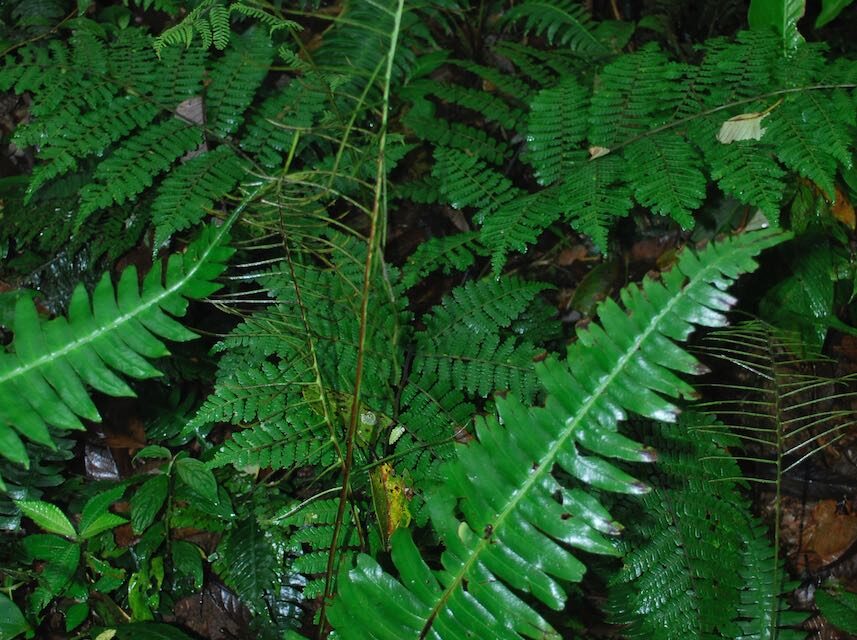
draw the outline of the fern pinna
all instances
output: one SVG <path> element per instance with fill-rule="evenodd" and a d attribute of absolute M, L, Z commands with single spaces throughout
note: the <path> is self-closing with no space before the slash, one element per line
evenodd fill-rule
<path fill-rule="evenodd" d="M 234 251 L 224 244 L 230 224 L 219 228 L 207 227 L 200 236 L 184 253 L 172 255 L 164 268 L 158 261 L 140 285 L 135 267 L 126 268 L 115 288 L 108 273 L 103 276 L 91 296 L 81 284 L 77 287 L 70 301 L 68 316 L 45 321 L 39 318 L 34 302 L 28 297 L 19 298 L 12 327 L 15 336 L 9 349 L 0 355 L 0 433 L 3 442 L 2 455 L 15 463 L 27 465 L 29 461 L 21 436 L 40 444 L 53 448 L 53 436 L 50 429 L 83 429 L 80 418 L 99 421 L 100 416 L 84 385 L 113 396 L 134 395 L 133 391 L 117 373 L 138 379 L 161 375 L 148 360 L 165 356 L 168 352 L 161 338 L 177 341 L 192 339 L 197 336 L 173 318 L 185 315 L 189 299 L 202 299 L 221 288 L 215 280 Z"/>
<path fill-rule="evenodd" d="M 701 373 L 701 363 L 675 344 L 688 338 L 695 325 L 720 326 L 726 322 L 723 313 L 735 302 L 724 290 L 741 273 L 755 269 L 754 255 L 783 239 L 783 235 L 764 230 L 712 244 L 698 254 L 687 251 L 661 281 L 648 280 L 621 293 L 628 315 L 613 301 L 602 303 L 598 313 L 600 322 L 580 331 L 578 341 L 569 348 L 568 365 L 551 358 L 537 365 L 537 375 L 548 396 L 544 407 L 527 407 L 512 396 L 497 399 L 499 420 L 489 417 L 478 420 L 476 430 L 479 442 L 458 448 L 457 459 L 443 468 L 443 483 L 433 488 L 427 499 L 433 525 L 444 547 L 441 571 L 432 571 L 421 557 L 407 529 L 399 531 L 393 537 L 393 560 L 402 582 L 386 574 L 372 557 L 359 556 L 357 567 L 344 575 L 330 617 L 342 638 L 399 638 L 534 637 L 561 637 L 521 594 L 526 593 L 551 608 L 561 609 L 566 601 L 561 581 L 580 581 L 586 568 L 564 545 L 613 556 L 617 551 L 604 536 L 619 533 L 619 526 L 593 496 L 559 482 L 552 472 L 556 468 L 586 484 L 609 492 L 644 493 L 649 489 L 607 460 L 653 461 L 655 452 L 617 433 L 617 423 L 630 412 L 665 421 L 674 421 L 679 409 L 668 398 L 692 398 L 694 390 L 674 373 Z M 366 602 L 382 603 L 382 615 L 365 607 Z"/>
<path fill-rule="evenodd" d="M 667 217 L 689 229 L 716 184 L 722 194 L 746 206 L 759 208 L 773 225 L 779 223 L 781 204 L 795 175 L 814 182 L 828 201 L 834 197 L 837 172 L 851 170 L 854 146 L 853 67 L 844 62 L 830 63 L 821 45 L 799 42 L 783 50 L 781 39 L 765 30 L 740 32 L 733 38 L 715 38 L 701 47 L 698 62 L 676 62 L 656 42 L 616 55 L 626 40 L 613 33 L 607 23 L 594 23 L 573 3 L 532 1 L 516 6 L 503 17 L 508 30 L 532 30 L 574 45 L 576 58 L 570 61 L 558 53 L 507 42 L 498 43 L 494 55 L 505 76 L 495 84 L 496 69 L 449 59 L 450 75 L 468 85 L 474 81 L 453 68 L 462 67 L 491 91 L 489 99 L 470 100 L 467 87 L 422 77 L 412 80 L 402 95 L 413 104 L 403 120 L 414 138 L 429 143 L 434 160 L 431 175 L 432 192 L 420 188 L 418 201 L 442 202 L 471 213 L 478 239 L 445 256 L 448 238 L 435 238 L 419 248 L 410 263 L 425 270 L 427 258 L 435 260 L 433 268 L 456 269 L 469 267 L 481 255 L 490 254 L 497 273 L 512 251 L 525 252 L 548 227 L 561 220 L 591 239 L 603 252 L 609 249 L 608 235 L 616 220 L 636 209 Z M 759 120 L 759 134 L 730 141 L 717 134 L 732 117 Z M 452 108 L 474 114 L 454 137 L 437 134 L 450 127 L 437 116 Z M 406 198 L 414 190 L 407 184 L 397 193 Z"/>
<path fill-rule="evenodd" d="M 784 569 L 769 541 L 766 529 L 752 517 L 749 501 L 741 494 L 741 471 L 725 447 L 735 447 L 739 440 L 722 430 L 713 418 L 691 411 L 680 417 L 677 424 L 640 423 L 632 433 L 646 440 L 658 450 L 658 462 L 649 478 L 653 491 L 638 500 L 622 499 L 616 507 L 617 517 L 634 525 L 628 528 L 618 545 L 623 554 L 621 570 L 608 577 L 609 592 L 606 610 L 613 622 L 622 624 L 627 638 L 665 639 L 672 638 L 802 638 L 804 634 L 791 626 L 800 624 L 806 616 L 790 610 L 781 594 L 787 591 Z"/>

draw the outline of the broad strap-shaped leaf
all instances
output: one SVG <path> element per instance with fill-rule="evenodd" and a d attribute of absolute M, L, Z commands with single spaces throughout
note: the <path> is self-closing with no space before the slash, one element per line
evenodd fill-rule
<path fill-rule="evenodd" d="M 547 395 L 546 406 L 527 408 L 512 397 L 496 400 L 503 427 L 494 419 L 481 420 L 476 427 L 479 442 L 459 447 L 457 459 L 445 466 L 443 483 L 426 496 L 434 526 L 445 548 L 440 570 L 432 571 L 420 556 L 409 534 L 401 530 L 393 536 L 393 557 L 401 582 L 388 575 L 370 557 L 360 556 L 356 567 L 340 579 L 340 594 L 330 611 L 330 619 L 343 640 L 426 638 L 449 640 L 468 638 L 557 638 L 561 637 L 521 594 L 526 593 L 553 609 L 563 609 L 566 596 L 562 582 L 581 580 L 585 566 L 568 549 L 614 555 L 617 549 L 603 537 L 621 531 L 604 508 L 584 491 L 561 484 L 555 470 L 600 489 L 630 493 L 646 492 L 647 488 L 610 463 L 608 458 L 636 461 L 654 460 L 653 451 L 617 433 L 617 423 L 631 413 L 672 422 L 679 411 L 670 399 L 694 396 L 693 389 L 675 374 L 700 372 L 705 369 L 675 342 L 686 340 L 696 325 L 724 326 L 724 314 L 736 300 L 724 292 L 734 279 L 757 266 L 753 257 L 786 237 L 766 230 L 713 243 L 699 253 L 685 251 L 676 266 L 658 281 L 650 279 L 622 291 L 623 306 L 608 299 L 599 309 L 599 323 L 580 331 L 578 341 L 570 347 L 567 364 L 550 358 L 536 368 Z"/>
<path fill-rule="evenodd" d="M 106 394 L 117 396 L 135 395 L 122 377 L 142 378 L 158 376 L 159 372 L 148 360 L 169 354 L 161 339 L 180 341 L 192 339 L 196 336 L 175 319 L 185 314 L 189 298 L 202 299 L 221 287 L 214 280 L 222 273 L 233 250 L 223 245 L 229 224 L 218 227 L 210 226 L 181 254 L 172 254 L 165 268 L 158 261 L 140 284 L 135 266 L 126 268 L 115 288 L 108 273 L 103 276 L 91 296 L 81 284 L 74 290 L 69 306 L 68 316 L 45 321 L 39 317 L 32 299 L 22 297 L 15 306 L 14 339 L 8 350 L 0 353 L 0 424 L 13 427 L 17 434 L 44 445 L 54 446 L 48 426 L 69 429 L 83 429 L 79 418 L 98 421 L 100 416 L 87 391 L 87 385 Z M 21 448 L 12 446 L 10 460 L 21 461 Z M 14 440 L 16 433 L 3 428 L 4 440 Z"/>

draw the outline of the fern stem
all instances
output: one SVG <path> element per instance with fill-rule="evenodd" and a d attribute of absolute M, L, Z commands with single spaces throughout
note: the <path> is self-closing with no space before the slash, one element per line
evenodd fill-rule
<path fill-rule="evenodd" d="M 628 139 L 610 148 L 608 152 L 599 155 L 591 160 L 596 160 L 629 145 L 646 138 L 718 112 L 767 98 L 803 92 L 839 89 L 857 89 L 857 83 L 841 83 L 839 84 L 824 84 L 782 89 L 735 101 L 705 110 L 668 123 L 650 130 Z"/>
<path fill-rule="evenodd" d="M 333 576 L 336 563 L 338 544 L 350 488 L 350 477 L 353 465 L 354 445 L 357 428 L 364 363 L 371 279 L 376 254 L 378 250 L 379 222 L 385 188 L 386 175 L 385 154 L 393 66 L 404 7 L 404 0 L 397 0 L 392 31 L 390 35 L 390 44 L 386 57 L 386 66 L 384 78 L 380 129 L 377 156 L 377 170 L 366 257 L 364 265 L 363 286 L 361 300 L 359 333 L 352 403 L 346 440 L 346 453 L 343 465 L 343 476 L 336 518 L 334 522 L 332 540 L 328 555 L 323 599 L 320 612 L 319 639 L 325 634 L 328 626 L 326 609 L 334 590 Z M 370 82 L 363 96 L 368 93 Z"/>

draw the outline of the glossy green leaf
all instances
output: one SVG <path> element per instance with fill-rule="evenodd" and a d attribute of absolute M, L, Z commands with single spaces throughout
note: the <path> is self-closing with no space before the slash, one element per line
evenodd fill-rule
<path fill-rule="evenodd" d="M 108 513 L 108 509 L 123 496 L 126 489 L 126 484 L 119 484 L 90 498 L 83 507 L 79 527 L 81 538 L 88 539 L 110 527 L 111 518 L 104 518 L 108 515 L 113 515 L 113 520 L 118 519 L 118 523 L 111 526 L 118 526 L 126 521 L 122 518 Z"/>
<path fill-rule="evenodd" d="M 39 527 L 46 531 L 64 536 L 68 538 L 76 538 L 76 533 L 72 524 L 65 514 L 56 506 L 46 502 L 35 500 L 29 500 L 25 501 L 17 501 L 17 505 L 27 517 L 31 518 Z"/>
<path fill-rule="evenodd" d="M 202 550 L 196 545 L 186 541 L 178 540 L 173 542 L 171 546 L 172 560 L 174 569 L 177 573 L 192 578 L 193 589 L 201 589 L 203 582 L 203 577 Z"/>
<path fill-rule="evenodd" d="M 849 634 L 857 634 L 857 594 L 845 591 L 835 595 L 821 589 L 815 591 L 815 603 L 828 623 Z"/>
<path fill-rule="evenodd" d="M 65 614 L 66 620 L 66 631 L 71 632 L 83 623 L 89 615 L 89 604 L 85 602 L 80 602 L 72 605 L 67 609 Z"/>
<path fill-rule="evenodd" d="M 195 493 L 204 499 L 214 504 L 218 504 L 218 490 L 216 480 L 211 470 L 202 461 L 192 458 L 181 458 L 175 462 L 175 468 L 180 479 Z"/>
<path fill-rule="evenodd" d="M 16 604 L 5 595 L 0 594 L 0 640 L 12 640 L 22 634 L 28 634 L 32 629 L 25 619 L 23 614 Z"/>
<path fill-rule="evenodd" d="M 797 24 L 805 11 L 805 0 L 751 0 L 748 15 L 748 19 L 751 29 L 758 30 L 774 30 L 782 40 L 785 51 L 793 51 L 799 44 L 803 42 L 803 38 L 797 28 Z"/>
<path fill-rule="evenodd" d="M 815 27 L 820 28 L 832 21 L 847 7 L 852 4 L 853 0 L 822 0 L 822 9 L 817 18 L 816 17 Z"/>
<path fill-rule="evenodd" d="M 160 262 L 156 262 L 139 287 L 136 270 L 133 266 L 124 271 L 116 288 L 107 273 L 103 276 L 91 296 L 81 284 L 76 288 L 69 303 L 68 319 L 61 317 L 46 321 L 40 318 L 31 298 L 21 297 L 16 302 L 11 350 L 0 352 L 0 424 L 11 425 L 20 435 L 51 448 L 54 444 L 48 428 L 83 429 L 80 418 L 96 421 L 100 418 L 85 385 L 111 395 L 134 395 L 122 377 L 143 378 L 157 376 L 160 372 L 148 360 L 168 354 L 162 339 L 187 340 L 196 336 L 172 317 L 184 315 L 188 298 L 204 297 L 220 287 L 213 281 L 223 270 L 233 251 L 223 246 L 230 224 L 207 227 L 184 253 L 171 256 L 165 275 Z M 26 457 L 6 432 L 5 437 L 12 443 L 7 456 L 25 464 Z"/>
<path fill-rule="evenodd" d="M 739 274 L 756 269 L 755 255 L 788 236 L 767 230 L 712 243 L 698 254 L 686 250 L 673 269 L 621 292 L 622 307 L 608 299 L 598 308 L 598 321 L 578 332 L 578 341 L 569 348 L 567 363 L 549 358 L 535 367 L 548 399 L 544 407 L 528 407 L 510 394 L 496 399 L 499 421 L 489 417 L 476 421 L 477 441 L 457 448 L 457 458 L 441 469 L 441 482 L 426 497 L 433 525 L 445 549 L 441 557 L 442 570 L 430 571 L 406 533 L 398 532 L 392 537 L 393 562 L 400 574 L 400 581 L 385 573 L 374 559 L 361 555 L 356 568 L 340 577 L 339 594 L 328 614 L 339 636 L 345 640 L 395 640 L 420 637 L 441 640 L 476 638 L 562 637 L 531 604 L 532 598 L 553 609 L 562 610 L 566 602 L 565 583 L 582 580 L 586 567 L 571 551 L 616 555 L 619 550 L 603 536 L 620 531 L 598 501 L 559 481 L 568 474 L 588 485 L 615 492 L 642 493 L 649 489 L 615 466 L 611 459 L 654 461 L 654 451 L 618 434 L 618 424 L 631 413 L 672 422 L 679 412 L 672 399 L 695 397 L 694 390 L 675 373 L 701 373 L 706 369 L 675 343 L 686 340 L 696 325 L 723 326 L 734 298 L 723 292 Z"/>
<path fill-rule="evenodd" d="M 130 500 L 131 518 L 132 527 L 135 533 L 140 534 L 152 523 L 165 502 L 168 491 L 169 481 L 167 476 L 159 474 L 149 479 L 140 486 Z"/>

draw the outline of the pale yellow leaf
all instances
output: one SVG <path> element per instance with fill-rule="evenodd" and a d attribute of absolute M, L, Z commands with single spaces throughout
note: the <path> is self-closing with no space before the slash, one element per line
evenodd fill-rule
<path fill-rule="evenodd" d="M 769 114 L 769 110 L 764 112 L 755 112 L 740 114 L 724 121 L 716 137 L 719 142 L 725 144 L 729 144 L 735 141 L 748 140 L 760 140 L 766 130 L 761 127 L 761 121 Z"/>

